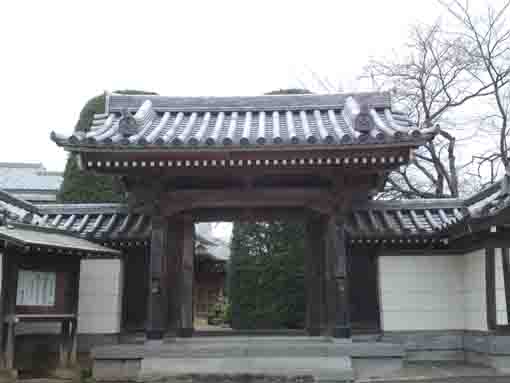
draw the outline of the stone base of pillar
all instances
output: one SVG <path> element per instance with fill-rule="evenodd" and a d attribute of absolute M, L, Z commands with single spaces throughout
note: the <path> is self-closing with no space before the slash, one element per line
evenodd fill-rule
<path fill-rule="evenodd" d="M 178 337 L 184 338 L 188 338 L 192 337 L 194 332 L 194 328 L 181 328 L 177 330 Z"/>
<path fill-rule="evenodd" d="M 64 368 L 60 367 L 56 369 L 51 373 L 51 376 L 59 379 L 68 380 L 75 380 L 73 381 L 79 380 L 80 376 L 80 369 L 78 368 Z"/>
<path fill-rule="evenodd" d="M 146 332 L 146 336 L 147 340 L 159 340 L 163 339 L 164 333 L 164 331 L 162 330 L 147 330 Z"/>
<path fill-rule="evenodd" d="M 335 327 L 333 330 L 333 337 L 336 338 L 351 338 L 352 334 L 351 328 L 349 327 Z"/>
<path fill-rule="evenodd" d="M 11 382 L 15 381 L 18 377 L 18 370 L 13 368 L 9 369 L 5 368 L 0 368 L 0 383 L 7 382 L 11 383 Z"/>
<path fill-rule="evenodd" d="M 307 334 L 310 336 L 321 336 L 322 332 L 320 327 L 316 327 L 312 328 L 308 328 L 307 330 Z"/>

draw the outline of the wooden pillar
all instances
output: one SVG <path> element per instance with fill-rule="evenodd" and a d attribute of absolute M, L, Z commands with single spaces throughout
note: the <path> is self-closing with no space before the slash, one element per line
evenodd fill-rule
<path fill-rule="evenodd" d="M 168 304 L 168 328 L 174 336 L 179 332 L 180 324 L 180 296 L 179 292 L 180 288 L 180 275 L 182 256 L 181 258 L 182 236 L 182 222 L 174 218 L 169 218 L 168 237 L 168 253 L 166 259 L 166 268 L 167 272 L 165 277 L 165 284 L 167 292 Z"/>
<path fill-rule="evenodd" d="M 7 261 L 7 252 L 5 251 L 1 256 L 1 267 L 0 278 L 1 276 L 0 285 L 0 343 L 2 354 L 0 360 L 0 368 L 5 368 L 4 342 L 5 337 L 6 333 L 5 318 L 6 308 L 6 302 L 7 296 L 6 291 L 8 284 Z"/>
<path fill-rule="evenodd" d="M 77 329 L 78 319 L 77 321 L 79 310 L 79 294 L 80 282 L 81 260 L 78 260 L 74 274 L 74 291 L 73 314 L 76 315 L 74 319 L 70 321 L 71 329 L 69 335 L 69 358 L 68 362 L 70 366 L 75 366 L 77 363 L 78 333 Z"/>
<path fill-rule="evenodd" d="M 347 261 L 347 257 L 345 235 L 345 230 L 342 222 L 337 222 L 337 218 L 333 215 L 329 215 L 325 225 L 325 234 L 326 244 L 325 248 L 326 260 L 325 264 L 326 294 L 327 320 L 327 334 L 336 338 L 349 338 L 351 335 L 349 312 L 350 308 L 348 296 Z"/>
<path fill-rule="evenodd" d="M 18 256 L 15 254 L 8 254 L 6 264 L 7 273 L 3 275 L 6 277 L 6 301 L 4 306 L 5 312 L 5 317 L 8 318 L 6 326 L 6 336 L 4 358 L 5 356 L 5 367 L 8 369 L 14 369 L 15 349 L 15 334 L 16 320 L 15 316 L 16 312 L 16 300 L 18 276 Z"/>
<path fill-rule="evenodd" d="M 15 321 L 13 316 L 7 321 L 7 329 L 5 351 L 5 369 L 14 369 L 15 344 Z"/>
<path fill-rule="evenodd" d="M 180 247 L 181 253 L 180 287 L 179 291 L 180 295 L 180 326 L 178 336 L 183 337 L 192 337 L 194 329 L 193 320 L 193 291 L 194 269 L 194 225 L 191 216 L 183 216 L 182 221 L 182 243 Z"/>
<path fill-rule="evenodd" d="M 70 323 L 67 319 L 61 322 L 61 329 L 59 345 L 59 368 L 65 368 L 68 366 L 69 356 L 69 349 L 70 327 Z"/>
<path fill-rule="evenodd" d="M 489 330 L 493 330 L 497 328 L 496 313 L 495 274 L 495 248 L 485 248 L 485 261 L 486 303 L 487 325 Z"/>
<path fill-rule="evenodd" d="M 307 246 L 305 260 L 305 270 L 306 306 L 306 329 L 309 336 L 317 336 L 321 335 L 322 329 L 322 323 L 324 307 L 323 290 L 323 267 L 324 255 L 323 226 L 320 217 L 314 215 L 306 222 L 307 242 Z"/>
<path fill-rule="evenodd" d="M 71 322 L 70 342 L 69 359 L 69 364 L 71 367 L 77 365 L 78 361 L 77 355 L 78 341 L 77 320 L 78 319 L 73 319 Z"/>
<path fill-rule="evenodd" d="M 167 324 L 167 309 L 168 307 L 163 286 L 165 256 L 167 252 L 167 246 L 168 222 L 166 218 L 162 216 L 152 216 L 152 225 L 151 244 L 149 260 L 149 288 L 148 295 L 146 333 L 147 340 L 162 340 Z"/>

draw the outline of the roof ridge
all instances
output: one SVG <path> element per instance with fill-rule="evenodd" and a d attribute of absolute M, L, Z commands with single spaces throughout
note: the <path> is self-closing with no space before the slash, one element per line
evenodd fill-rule
<path fill-rule="evenodd" d="M 62 203 L 60 204 L 36 204 L 37 209 L 38 208 L 42 215 L 47 214 L 76 213 L 107 213 L 129 213 L 127 204 L 117 203 Z"/>
<path fill-rule="evenodd" d="M 44 166 L 42 162 L 37 163 L 23 162 L 0 162 L 0 168 L 4 167 L 17 168 L 26 168 L 35 169 L 44 168 Z"/>
<path fill-rule="evenodd" d="M 35 214 L 40 214 L 40 212 L 39 208 L 35 205 L 26 201 L 16 197 L 9 193 L 1 189 L 0 190 L 0 200 L 13 206 L 29 212 Z"/>
<path fill-rule="evenodd" d="M 419 209 L 452 208 L 461 208 L 466 206 L 464 198 L 433 198 L 427 199 L 404 199 L 396 201 L 394 200 L 372 200 L 359 202 L 353 205 L 354 210 L 355 209 L 383 208 L 392 209 Z"/>
<path fill-rule="evenodd" d="M 372 92 L 362 92 L 311 94 L 277 94 L 242 96 L 168 96 L 156 95 L 122 94 L 114 93 L 107 96 L 105 100 L 105 109 L 108 113 L 119 112 L 124 109 L 138 109 L 145 101 L 150 100 L 155 110 L 177 110 L 181 111 L 190 110 L 256 110 L 305 109 L 342 107 L 347 99 L 351 97 L 363 104 L 370 105 L 375 108 L 391 108 L 391 92 L 374 91 Z"/>
<path fill-rule="evenodd" d="M 466 205 L 471 206 L 500 191 L 501 187 L 502 180 L 501 179 L 497 181 L 466 198 L 465 199 Z"/>
<path fill-rule="evenodd" d="M 37 175 L 42 176 L 63 176 L 64 174 L 64 172 L 58 171 L 53 171 L 43 170 L 39 172 L 38 171 Z"/>
<path fill-rule="evenodd" d="M 52 226 L 48 226 L 40 225 L 36 224 L 24 223 L 17 221 L 9 221 L 8 224 L 14 228 L 28 229 L 40 232 L 59 234 L 69 235 L 75 238 L 81 238 L 78 234 L 69 230 L 62 229 Z"/>
<path fill-rule="evenodd" d="M 353 96 L 376 95 L 391 95 L 391 91 L 365 91 L 363 92 L 338 92 L 316 93 L 292 93 L 284 94 L 285 93 L 272 94 L 239 95 L 219 96 L 172 96 L 168 96 L 157 94 L 139 94 L 135 93 L 131 94 L 125 93 L 114 93 L 116 92 L 109 93 L 109 96 L 135 97 L 144 98 L 196 98 L 194 99 L 203 98 L 219 99 L 232 98 L 253 98 L 276 97 L 303 97 L 326 96 L 342 96 L 346 97 Z"/>

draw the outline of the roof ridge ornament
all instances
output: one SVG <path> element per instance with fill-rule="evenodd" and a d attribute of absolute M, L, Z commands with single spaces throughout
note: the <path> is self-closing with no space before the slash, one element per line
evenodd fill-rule
<path fill-rule="evenodd" d="M 130 137 L 138 132 L 138 126 L 136 120 L 133 115 L 129 112 L 128 108 L 123 108 L 121 111 L 121 117 L 119 121 L 119 133 L 124 137 Z"/>
<path fill-rule="evenodd" d="M 354 123 L 355 128 L 358 132 L 368 134 L 374 127 L 374 122 L 370 114 L 370 110 L 371 108 L 369 104 L 364 103 L 360 105 L 359 112 L 355 119 L 355 125 Z"/>

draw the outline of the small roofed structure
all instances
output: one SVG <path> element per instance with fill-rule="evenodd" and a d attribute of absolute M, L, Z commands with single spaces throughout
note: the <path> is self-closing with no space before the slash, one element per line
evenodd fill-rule
<path fill-rule="evenodd" d="M 72 235 L 69 231 L 52 228 L 41 227 L 30 223 L 20 223 L 19 219 L 20 215 L 26 222 L 34 220 L 33 213 L 38 214 L 38 209 L 34 206 L 4 192 L 0 192 L 0 252 L 2 265 L 0 321 L 5 324 L 0 333 L 0 340 L 6 369 L 14 369 L 14 361 L 16 338 L 16 325 L 21 322 L 40 322 L 61 323 L 59 355 L 59 368 L 65 368 L 76 364 L 78 305 L 78 286 L 80 278 L 80 259 L 88 257 L 118 257 L 120 252 Z"/>

